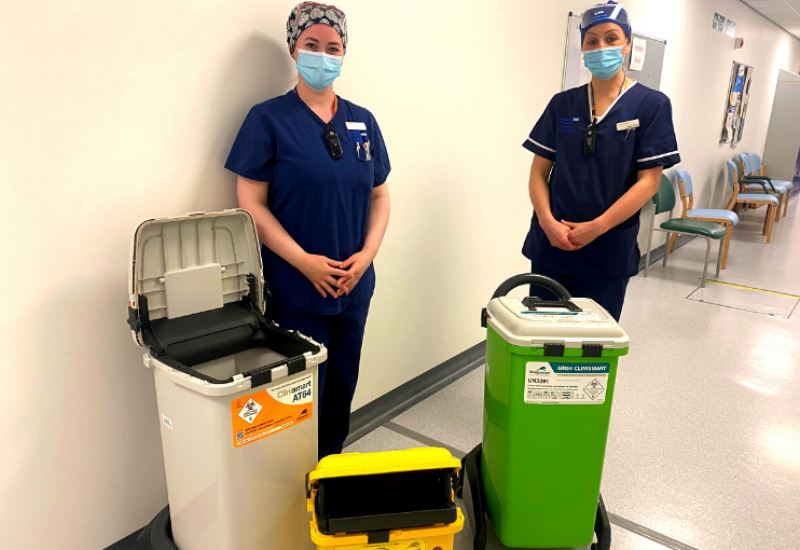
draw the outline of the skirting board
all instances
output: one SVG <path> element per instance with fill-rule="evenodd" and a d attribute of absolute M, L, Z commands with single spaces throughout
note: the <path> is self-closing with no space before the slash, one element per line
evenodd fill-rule
<path fill-rule="evenodd" d="M 358 409 L 352 413 L 349 434 L 344 446 L 349 445 L 437 392 L 466 374 L 483 365 L 485 354 L 485 342 L 480 342 L 467 350 L 444 362 Z"/>

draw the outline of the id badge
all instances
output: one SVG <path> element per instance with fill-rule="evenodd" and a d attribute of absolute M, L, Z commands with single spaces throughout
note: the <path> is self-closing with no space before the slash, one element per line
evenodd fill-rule
<path fill-rule="evenodd" d="M 346 122 L 346 127 L 351 137 L 356 144 L 362 145 L 368 141 L 367 130 L 365 123 L 357 122 Z"/>
<path fill-rule="evenodd" d="M 639 119 L 634 119 L 632 120 L 618 123 L 616 126 L 618 131 L 625 131 L 640 127 Z"/>

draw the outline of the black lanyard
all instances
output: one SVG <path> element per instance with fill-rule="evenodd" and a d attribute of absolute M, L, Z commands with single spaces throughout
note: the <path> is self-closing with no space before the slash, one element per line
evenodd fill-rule
<path fill-rule="evenodd" d="M 584 155 L 589 156 L 594 154 L 596 145 L 597 129 L 597 121 L 594 97 L 592 84 L 589 82 L 590 99 L 590 103 L 592 122 L 587 131 L 584 146 Z M 618 93 L 617 100 L 621 95 L 627 82 L 627 77 L 625 77 Z"/>
<path fill-rule="evenodd" d="M 326 139 L 331 157 L 335 160 L 340 160 L 343 156 L 343 150 L 338 133 L 334 127 L 333 118 L 325 126 L 325 139 Z M 334 118 L 338 110 L 338 98 L 334 93 L 334 101 L 332 110 Z M 297 91 L 297 86 L 293 90 L 295 94 L 299 95 Z"/>

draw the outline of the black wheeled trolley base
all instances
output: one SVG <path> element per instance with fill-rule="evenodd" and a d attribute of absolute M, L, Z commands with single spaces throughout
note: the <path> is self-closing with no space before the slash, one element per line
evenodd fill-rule
<path fill-rule="evenodd" d="M 145 527 L 141 531 L 132 550 L 178 550 L 172 539 L 171 521 L 169 510 L 169 505 L 157 514 L 155 518 Z"/>
<path fill-rule="evenodd" d="M 492 527 L 487 521 L 485 503 L 485 496 L 483 488 L 481 470 L 481 462 L 482 444 L 479 444 L 463 458 L 461 474 L 456 489 L 457 496 L 463 499 L 469 521 L 474 535 L 473 544 L 473 550 L 487 550 L 487 530 Z M 594 529 L 596 541 L 590 546 L 590 550 L 611 550 L 611 528 L 607 512 L 602 497 L 600 495 Z"/>

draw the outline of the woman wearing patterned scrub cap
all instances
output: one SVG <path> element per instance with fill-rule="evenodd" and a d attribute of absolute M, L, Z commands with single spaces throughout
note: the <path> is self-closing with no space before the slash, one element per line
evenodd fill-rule
<path fill-rule="evenodd" d="M 341 72 L 348 41 L 346 15 L 334 6 L 305 1 L 292 9 L 287 22 L 287 44 L 298 73 L 298 85 L 284 95 L 262 102 L 250 110 L 232 147 L 225 167 L 236 174 L 239 205 L 254 215 L 261 243 L 265 277 L 273 294 L 266 314 L 285 328 L 298 331 L 327 346 L 329 360 L 319 368 L 319 457 L 341 452 L 349 429 L 350 408 L 357 382 L 363 336 L 375 280 L 373 261 L 379 251 L 388 222 L 390 207 L 387 179 L 391 167 L 380 128 L 370 111 L 334 94 L 333 83 Z"/>
<path fill-rule="evenodd" d="M 657 191 L 663 170 L 680 162 L 669 98 L 627 77 L 622 67 L 624 57 L 631 52 L 632 27 L 623 5 L 612 1 L 589 8 L 582 16 L 580 27 L 584 64 L 592 74 L 591 83 L 555 94 L 523 145 L 535 155 L 530 173 L 529 190 L 534 212 L 522 253 L 532 261 L 532 271 L 557 279 L 575 296 L 592 298 L 619 321 L 629 279 L 638 272 L 640 254 L 637 243 L 640 210 Z"/>

